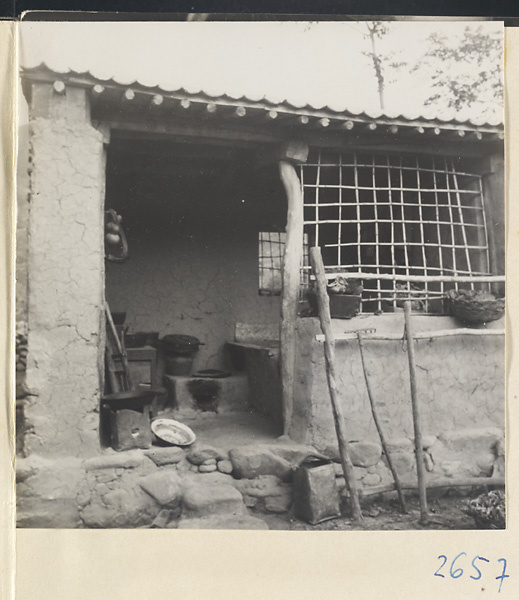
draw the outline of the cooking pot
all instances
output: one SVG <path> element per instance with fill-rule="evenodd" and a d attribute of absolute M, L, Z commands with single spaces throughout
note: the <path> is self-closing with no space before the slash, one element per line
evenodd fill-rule
<path fill-rule="evenodd" d="M 198 350 L 200 345 L 203 345 L 197 337 L 178 334 L 170 334 L 163 337 L 160 341 L 162 347 L 166 354 L 172 354 L 184 356 L 193 356 Z"/>

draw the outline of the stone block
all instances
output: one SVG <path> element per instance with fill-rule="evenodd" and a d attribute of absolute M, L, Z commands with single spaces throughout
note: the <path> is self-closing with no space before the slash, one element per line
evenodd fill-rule
<path fill-rule="evenodd" d="M 310 445 L 301 444 L 291 441 L 284 436 L 281 437 L 277 439 L 275 443 L 266 445 L 264 445 L 276 455 L 281 457 L 290 463 L 291 467 L 297 467 L 309 457 L 314 456 L 322 458 L 325 457 Z"/>
<path fill-rule="evenodd" d="M 209 458 L 204 461 L 201 466 L 204 465 L 216 465 L 217 463 L 216 459 L 214 458 Z"/>
<path fill-rule="evenodd" d="M 171 515 L 171 511 L 166 509 L 162 509 L 152 522 L 150 528 L 165 528 L 167 525 Z"/>
<path fill-rule="evenodd" d="M 492 476 L 494 468 L 494 465 L 496 458 L 493 451 L 485 451 L 477 454 L 474 458 L 475 465 L 479 472 L 479 476 L 486 477 Z"/>
<path fill-rule="evenodd" d="M 209 473 L 200 473 L 197 466 L 196 468 L 196 472 L 188 472 L 183 474 L 181 481 L 182 490 L 184 491 L 193 486 L 202 484 L 206 486 L 215 485 L 229 485 L 233 486 L 236 482 L 232 476 L 217 471 Z"/>
<path fill-rule="evenodd" d="M 203 464 L 198 467 L 199 472 L 202 473 L 209 473 L 217 471 L 217 467 L 215 463 L 211 464 Z"/>
<path fill-rule="evenodd" d="M 374 465 L 380 460 L 382 453 L 382 449 L 380 444 L 364 441 L 357 442 L 351 442 L 349 445 L 351 460 L 354 466 L 367 467 Z"/>
<path fill-rule="evenodd" d="M 260 519 L 246 515 L 215 515 L 202 518 L 191 518 L 181 519 L 178 524 L 178 529 L 207 529 L 230 530 L 268 530 L 269 528 L 266 522 Z"/>
<path fill-rule="evenodd" d="M 379 474 L 375 473 L 368 473 L 362 480 L 363 485 L 367 487 L 370 487 L 375 486 L 381 483 L 381 477 Z"/>
<path fill-rule="evenodd" d="M 425 435 L 423 436 L 422 437 L 422 448 L 425 450 L 429 450 L 435 444 L 437 440 L 437 436 L 433 435 Z M 413 443 L 414 445 L 414 440 Z"/>
<path fill-rule="evenodd" d="M 142 478 L 139 482 L 140 487 L 146 491 L 151 496 L 162 506 L 168 507 L 177 505 L 180 501 L 181 493 L 180 479 L 176 471 L 171 469 L 165 469 Z"/>
<path fill-rule="evenodd" d="M 130 469 L 138 467 L 143 462 L 144 454 L 139 450 L 122 453 L 108 452 L 104 455 L 85 460 L 83 463 L 83 468 L 87 471 L 116 468 L 117 469 Z"/>
<path fill-rule="evenodd" d="M 485 428 L 463 429 L 443 432 L 439 435 L 439 439 L 448 449 L 456 452 L 469 453 L 491 449 L 503 436 L 502 430 L 498 428 L 489 427 Z"/>
<path fill-rule="evenodd" d="M 218 471 L 219 471 L 225 474 L 231 474 L 233 470 L 233 466 L 231 461 L 229 460 L 220 460 L 222 461 L 218 461 L 217 465 Z"/>
<path fill-rule="evenodd" d="M 292 494 L 286 493 L 282 495 L 270 496 L 265 498 L 264 503 L 265 509 L 267 512 L 278 513 L 284 513 L 288 511 L 292 505 L 293 500 L 292 498 Z"/>
<path fill-rule="evenodd" d="M 274 454 L 271 450 L 260 445 L 252 445 L 250 446 L 237 448 L 230 451 L 230 457 L 233 467 L 234 474 L 239 478 L 253 479 L 262 475 L 274 475 L 283 480 L 289 480 L 292 476 L 292 468 L 289 462 L 283 458 Z"/>
<path fill-rule="evenodd" d="M 231 486 L 227 485 L 196 485 L 190 487 L 184 491 L 183 498 L 183 516 L 202 517 L 217 514 L 236 514 L 234 515 L 246 514 L 246 508 L 243 502 L 242 496 L 238 490 Z"/>
<path fill-rule="evenodd" d="M 227 452 L 209 445 L 204 445 L 196 443 L 190 448 L 187 454 L 187 458 L 190 463 L 198 466 L 203 464 L 207 459 L 223 460 L 228 458 Z"/>
<path fill-rule="evenodd" d="M 414 444 L 412 440 L 408 438 L 402 438 L 395 438 L 387 440 L 388 451 L 391 453 L 396 452 L 414 452 Z"/>
<path fill-rule="evenodd" d="M 416 466 L 415 462 L 415 458 L 413 453 L 403 452 L 392 452 L 391 456 L 394 467 L 397 473 L 400 477 L 404 479 L 413 475 Z"/>
<path fill-rule="evenodd" d="M 351 460 L 354 466 L 368 467 L 376 464 L 381 457 L 382 451 L 380 444 L 367 441 L 351 441 L 348 445 Z M 337 446 L 328 445 L 323 453 L 325 456 L 337 463 L 341 463 L 341 455 Z"/>
<path fill-rule="evenodd" d="M 179 463 L 184 458 L 185 452 L 182 448 L 176 447 L 157 447 L 146 451 L 145 455 L 153 461 L 157 466 L 161 466 Z"/>
<path fill-rule="evenodd" d="M 148 494 L 138 486 L 129 489 L 121 488 L 109 492 L 102 500 L 98 497 L 94 498 L 80 513 L 81 518 L 85 526 L 89 528 L 135 528 L 145 525 L 150 525 L 161 510 L 161 506 Z M 179 511 L 177 507 L 177 515 Z"/>
<path fill-rule="evenodd" d="M 252 479 L 244 479 L 236 481 L 236 487 L 241 493 L 260 498 L 264 498 L 270 496 L 277 496 L 285 494 L 291 489 L 291 484 L 283 483 L 277 476 L 267 475 Z"/>
<path fill-rule="evenodd" d="M 464 470 L 462 461 L 458 460 L 447 460 L 440 463 L 440 468 L 443 472 L 446 477 L 450 477 L 454 478 L 455 477 L 464 474 Z"/>
<path fill-rule="evenodd" d="M 30 476 L 35 474 L 40 466 L 39 461 L 32 459 L 32 457 L 27 458 L 16 458 L 16 482 L 20 483 L 26 480 Z M 46 464 L 46 461 L 43 463 Z"/>
<path fill-rule="evenodd" d="M 17 527 L 24 528 L 77 528 L 81 523 L 79 512 L 75 499 L 59 499 L 49 500 L 37 498 L 26 498 L 18 501 L 16 517 L 17 519 Z"/>
<path fill-rule="evenodd" d="M 250 496 L 247 494 L 243 494 L 243 500 L 247 508 L 255 508 L 258 504 L 259 499 L 256 497 Z"/>
<path fill-rule="evenodd" d="M 96 481 L 99 483 L 107 483 L 116 480 L 118 477 L 115 471 L 116 470 L 108 470 L 104 471 L 104 469 L 100 474 L 96 476 Z"/>

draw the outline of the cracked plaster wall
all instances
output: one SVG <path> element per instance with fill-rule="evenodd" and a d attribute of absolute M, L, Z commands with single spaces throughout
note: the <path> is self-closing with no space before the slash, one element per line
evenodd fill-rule
<path fill-rule="evenodd" d="M 225 348 L 225 342 L 234 341 L 235 322 L 248 322 L 260 324 L 279 323 L 280 297 L 267 297 L 258 295 L 258 232 L 254 227 L 226 228 L 224 224 L 214 229 L 201 224 L 198 228 L 191 224 L 189 231 L 172 233 L 164 227 L 129 238 L 130 258 L 125 264 L 107 263 L 106 292 L 112 311 L 127 311 L 127 322 L 133 331 L 157 331 L 162 335 L 174 333 L 194 335 L 204 343 L 196 356 L 193 368 L 230 368 L 230 363 Z"/>
<path fill-rule="evenodd" d="M 504 430 L 505 364 L 503 337 L 471 337 L 465 336 L 416 341 L 417 383 L 422 405 L 422 426 L 425 435 L 437 435 L 441 432 L 472 428 L 497 427 Z M 335 431 L 326 378 L 323 345 L 315 340 L 315 335 L 321 333 L 318 319 L 299 319 L 298 324 L 298 354 L 294 413 L 290 433 L 292 438 L 323 448 L 335 442 Z M 365 341 L 365 355 L 374 397 L 386 438 L 413 438 L 408 359 L 402 341 Z M 377 441 L 378 437 L 371 414 L 357 341 L 336 342 L 336 363 L 337 379 L 349 440 Z M 403 314 L 359 317 L 350 321 L 333 320 L 335 332 L 374 327 L 379 333 L 392 331 L 403 332 Z M 414 322 L 417 331 L 451 328 L 457 326 L 451 318 L 416 316 Z M 502 328 L 502 322 L 489 325 Z"/>
<path fill-rule="evenodd" d="M 28 299 L 29 322 L 27 384 L 36 395 L 29 398 L 25 407 L 27 430 L 24 449 L 27 454 L 34 452 L 45 455 L 86 455 L 99 451 L 98 428 L 98 413 L 102 352 L 104 284 L 103 233 L 104 172 L 103 136 L 90 124 L 85 90 L 69 89 L 62 97 L 52 93 L 51 85 L 33 85 L 30 127 L 31 158 L 30 195 L 30 217 L 28 243 L 29 294 Z"/>

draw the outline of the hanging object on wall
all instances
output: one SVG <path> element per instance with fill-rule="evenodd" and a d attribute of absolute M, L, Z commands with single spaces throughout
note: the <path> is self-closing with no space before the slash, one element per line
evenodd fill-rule
<path fill-rule="evenodd" d="M 122 216 L 116 213 L 113 209 L 109 209 L 106 213 L 105 222 L 105 255 L 106 259 L 115 262 L 124 262 L 128 257 L 128 246 L 125 234 L 121 224 L 122 220 Z"/>

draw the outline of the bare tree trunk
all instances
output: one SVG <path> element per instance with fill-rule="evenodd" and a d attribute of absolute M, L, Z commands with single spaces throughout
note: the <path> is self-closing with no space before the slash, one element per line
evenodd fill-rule
<path fill-rule="evenodd" d="M 380 58 L 377 53 L 375 41 L 376 33 L 376 24 L 371 25 L 367 24 L 372 50 L 371 56 L 377 80 L 378 86 L 379 101 L 381 110 L 384 110 L 385 106 L 384 97 L 384 77 Z"/>

